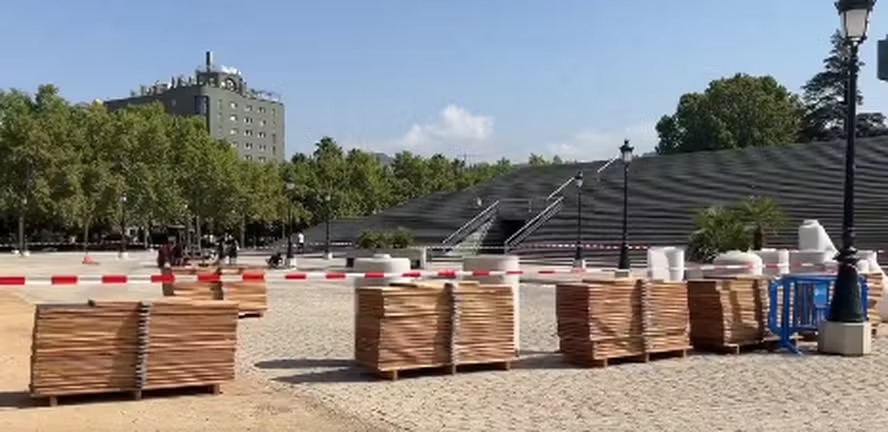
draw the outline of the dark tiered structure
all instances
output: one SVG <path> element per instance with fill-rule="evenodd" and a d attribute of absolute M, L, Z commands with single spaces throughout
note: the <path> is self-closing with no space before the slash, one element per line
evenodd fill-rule
<path fill-rule="evenodd" d="M 587 249 L 587 259 L 615 264 L 620 240 L 623 169 L 618 159 L 606 167 L 604 162 L 521 168 L 509 174 L 459 192 L 434 194 L 365 218 L 334 221 L 331 226 L 331 241 L 353 242 L 364 229 L 394 229 L 401 227 L 412 230 L 418 244 L 461 247 L 461 251 L 483 250 L 487 253 L 507 250 L 527 256 L 570 259 L 575 251 L 569 247 L 542 250 L 528 247 L 537 244 L 572 244 L 576 242 L 577 211 L 581 213 L 584 242 L 614 246 L 609 250 Z M 818 219 L 837 242 L 841 233 L 843 142 L 823 142 L 637 158 L 630 166 L 629 245 L 685 245 L 694 228 L 693 217 L 697 210 L 714 204 L 733 205 L 752 194 L 774 198 L 788 218 L 778 235 L 768 239 L 768 247 L 795 247 L 797 227 L 805 219 Z M 888 243 L 888 166 L 888 136 L 859 140 L 857 153 L 856 221 L 859 249 L 884 249 Z M 578 210 L 576 188 L 572 180 L 578 170 L 585 173 L 583 208 Z M 315 242 L 325 238 L 322 225 L 307 231 L 306 235 Z M 633 260 L 643 259 L 644 251 L 632 251 Z"/>

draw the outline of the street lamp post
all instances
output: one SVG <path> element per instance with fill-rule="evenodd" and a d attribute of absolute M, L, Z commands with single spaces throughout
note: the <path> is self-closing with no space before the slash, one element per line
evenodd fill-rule
<path fill-rule="evenodd" d="M 626 139 L 620 149 L 624 171 L 623 194 L 622 222 L 620 254 L 618 265 L 619 270 L 630 270 L 630 262 L 628 252 L 628 205 L 629 193 L 628 195 L 629 166 L 632 161 L 634 148 L 628 144 L 630 140 Z"/>
<path fill-rule="evenodd" d="M 582 171 L 578 171 L 574 177 L 575 185 L 577 189 L 577 201 L 576 224 L 576 245 L 574 261 L 574 268 L 585 268 L 585 262 L 582 241 L 582 199 L 584 176 Z"/>
<path fill-rule="evenodd" d="M 285 266 L 287 268 L 291 267 L 294 256 L 292 236 L 292 232 L 289 231 L 292 229 L 292 209 L 291 194 L 295 187 L 294 182 L 287 182 L 285 186 L 287 191 L 287 228 L 285 228 L 285 234 L 287 238 L 287 246 Z"/>
<path fill-rule="evenodd" d="M 121 211 L 120 228 L 121 238 L 119 246 L 119 259 L 125 259 L 127 254 L 126 233 L 126 207 L 127 197 L 125 193 L 120 196 Z"/>
<path fill-rule="evenodd" d="M 324 255 L 327 260 L 332 258 L 330 250 L 330 210 L 331 196 L 328 192 L 324 197 L 325 207 L 325 239 Z"/>
<path fill-rule="evenodd" d="M 857 78 L 859 65 L 858 52 L 859 46 L 866 38 L 869 19 L 875 0 L 841 0 L 835 3 L 841 19 L 843 37 L 848 48 L 847 65 L 849 72 L 846 88 L 846 109 L 845 130 L 846 140 L 842 243 L 842 247 L 837 257 L 839 267 L 827 321 L 835 323 L 862 323 L 866 320 L 862 310 L 862 302 L 856 266 L 859 258 L 855 246 L 854 209 L 855 177 L 855 153 L 857 90 Z"/>

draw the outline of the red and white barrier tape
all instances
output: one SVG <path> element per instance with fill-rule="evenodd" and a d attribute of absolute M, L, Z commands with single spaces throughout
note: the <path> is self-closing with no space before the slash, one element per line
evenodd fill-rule
<path fill-rule="evenodd" d="M 415 271 L 394 273 L 358 272 L 302 272 L 246 273 L 239 275 L 220 275 L 213 273 L 199 273 L 195 275 L 156 274 L 148 275 L 126 275 L 122 274 L 96 275 L 13 276 L 0 276 L 0 286 L 49 285 L 55 286 L 94 285 L 157 284 L 179 282 L 293 282 L 309 280 L 333 280 L 434 277 L 439 278 L 453 278 L 469 276 L 479 277 L 490 276 L 536 276 L 558 274 L 575 274 L 609 272 L 615 269 L 549 268 L 551 269 L 523 270 L 468 271 L 462 270 Z M 716 270 L 738 270 L 751 269 L 750 265 L 701 265 L 685 267 L 685 270 L 711 271 Z M 828 265 L 806 263 L 789 266 L 781 266 L 774 264 L 763 265 L 767 269 L 797 270 L 826 269 Z M 677 270 L 676 267 L 667 270 Z"/>

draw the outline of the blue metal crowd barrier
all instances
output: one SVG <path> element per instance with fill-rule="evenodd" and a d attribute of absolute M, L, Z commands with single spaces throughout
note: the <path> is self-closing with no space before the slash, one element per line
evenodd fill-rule
<path fill-rule="evenodd" d="M 769 286 L 769 301 L 768 328 L 780 338 L 780 347 L 800 355 L 793 339 L 798 333 L 807 332 L 817 332 L 821 322 L 826 320 L 835 280 L 835 275 L 785 275 L 772 281 Z M 859 282 L 861 289 L 861 302 L 864 316 L 867 320 L 868 288 L 866 279 L 861 276 Z"/>

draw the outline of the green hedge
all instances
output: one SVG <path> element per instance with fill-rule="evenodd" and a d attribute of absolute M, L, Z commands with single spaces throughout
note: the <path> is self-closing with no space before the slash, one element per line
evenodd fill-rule
<path fill-rule="evenodd" d="M 368 230 L 363 232 L 358 238 L 356 242 L 357 246 L 362 249 L 403 249 L 413 245 L 413 238 L 412 234 L 408 229 L 400 228 L 394 231 L 378 231 Z"/>

